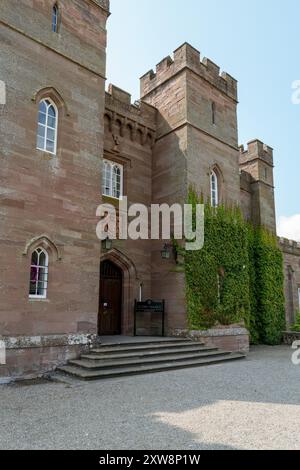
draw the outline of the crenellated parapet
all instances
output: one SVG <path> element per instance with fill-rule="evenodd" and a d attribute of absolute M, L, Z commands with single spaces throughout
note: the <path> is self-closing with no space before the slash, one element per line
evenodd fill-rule
<path fill-rule="evenodd" d="M 155 141 L 156 129 L 156 120 L 157 110 L 150 105 L 142 101 L 138 101 L 132 103 L 130 94 L 123 90 L 111 84 L 110 85 L 105 97 L 105 120 L 109 131 L 115 135 L 122 137 L 126 136 L 133 141 L 137 141 L 143 145 L 153 145 Z"/>
<path fill-rule="evenodd" d="M 220 67 L 213 63 L 210 59 L 204 58 L 201 61 L 201 56 L 199 51 L 187 43 L 185 43 L 174 51 L 174 59 L 169 56 L 162 60 L 156 67 L 156 73 L 152 69 L 141 78 L 141 97 L 143 98 L 153 91 L 159 86 L 180 72 L 185 69 L 189 69 L 201 77 L 222 92 L 237 102 L 238 97 L 237 88 L 237 82 L 235 79 L 225 72 L 220 73 Z"/>
<path fill-rule="evenodd" d="M 300 256 L 300 242 L 281 237 L 279 238 L 278 239 L 279 245 L 281 249 L 284 253 L 292 254 L 293 255 Z"/>
<path fill-rule="evenodd" d="M 242 145 L 240 148 L 240 165 L 248 164 L 249 162 L 254 161 L 259 159 L 263 161 L 269 165 L 273 167 L 273 149 L 257 139 L 250 141 L 247 145 L 247 149 Z"/>
<path fill-rule="evenodd" d="M 273 153 L 273 149 L 257 139 L 250 141 L 247 145 L 247 149 L 242 145 L 240 148 L 240 152 L 239 161 L 240 169 L 248 173 L 252 176 L 254 182 L 259 182 L 274 188 L 274 183 L 273 170 L 274 166 Z"/>
<path fill-rule="evenodd" d="M 91 0 L 91 1 L 99 6 L 105 10 L 109 12 L 110 10 L 110 0 Z"/>

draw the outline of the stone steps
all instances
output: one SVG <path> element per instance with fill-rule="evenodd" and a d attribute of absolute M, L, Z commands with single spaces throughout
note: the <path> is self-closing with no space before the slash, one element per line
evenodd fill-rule
<path fill-rule="evenodd" d="M 213 347 L 205 347 L 203 344 L 186 340 L 181 340 L 172 339 L 168 340 L 160 340 L 149 342 L 145 341 L 129 343 L 105 344 L 92 350 L 90 354 L 83 354 L 80 359 L 69 361 L 68 365 L 57 368 L 58 373 L 65 374 L 83 380 L 96 380 L 142 374 L 159 372 L 180 369 L 204 366 L 242 359 L 244 355 L 221 350 Z"/>
<path fill-rule="evenodd" d="M 184 349 L 187 347 L 196 348 L 205 346 L 203 344 L 198 342 L 194 342 L 190 340 L 191 341 L 179 341 L 178 343 L 175 341 L 170 342 L 164 341 L 156 343 L 149 343 L 147 342 L 138 344 L 132 343 L 127 345 L 119 344 L 109 346 L 105 344 L 99 348 L 95 348 L 90 351 L 90 354 L 99 354 L 103 355 L 107 354 L 113 355 L 122 353 L 123 354 L 135 352 L 137 353 L 147 351 L 162 351 L 168 349 Z"/>
<path fill-rule="evenodd" d="M 120 360 L 125 359 L 123 360 L 134 358 L 146 358 L 160 356 L 168 356 L 177 355 L 184 352 L 184 353 L 209 352 L 217 351 L 218 349 L 214 347 L 205 347 L 201 345 L 192 345 L 185 348 L 184 350 L 176 348 L 169 349 L 169 348 L 164 349 L 160 350 L 145 350 L 132 352 L 118 353 L 111 354 L 107 353 L 102 355 L 101 353 L 83 354 L 80 359 L 85 359 L 93 361 L 101 360 L 103 361 Z"/>
<path fill-rule="evenodd" d="M 112 348 L 128 346 L 132 347 L 137 346 L 158 345 L 160 346 L 166 344 L 178 344 L 176 345 L 183 343 L 193 343 L 193 341 L 189 339 L 185 338 L 168 338 L 148 339 L 147 337 L 143 337 L 141 340 L 129 341 L 118 341 L 109 343 L 109 342 L 102 343 L 100 347 L 101 351 L 104 348 Z"/>
<path fill-rule="evenodd" d="M 213 357 L 226 356 L 232 353 L 225 351 L 216 351 L 214 352 L 208 352 L 189 354 L 185 354 L 168 356 L 160 357 L 162 356 L 152 357 L 136 358 L 121 360 L 114 361 L 90 360 L 86 359 L 72 360 L 67 364 L 74 366 L 78 366 L 85 369 L 96 370 L 100 370 L 110 368 L 123 368 L 124 366 L 143 365 L 150 365 L 159 363 L 161 364 L 165 363 L 178 362 L 192 360 L 200 358 Z"/>

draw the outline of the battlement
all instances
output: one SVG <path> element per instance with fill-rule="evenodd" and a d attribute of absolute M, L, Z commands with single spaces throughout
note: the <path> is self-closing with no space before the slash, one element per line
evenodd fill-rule
<path fill-rule="evenodd" d="M 247 150 L 242 144 L 240 147 L 240 165 L 246 164 L 254 160 L 260 159 L 264 161 L 268 164 L 273 167 L 273 149 L 257 139 L 250 141 L 247 145 Z"/>
<path fill-rule="evenodd" d="M 187 43 L 185 43 L 174 51 L 174 58 L 167 57 L 157 64 L 155 73 L 152 69 L 141 77 L 141 96 L 142 98 L 155 90 L 159 86 L 170 79 L 181 71 L 187 68 L 191 70 L 225 94 L 237 102 L 237 82 L 235 79 L 225 72 L 220 73 L 220 67 L 213 63 L 210 59 L 204 58 L 201 61 L 201 56 L 199 51 Z"/>
<path fill-rule="evenodd" d="M 300 256 L 300 242 L 281 237 L 278 238 L 279 245 L 282 251 L 286 253 L 293 254 L 299 256 Z"/>
<path fill-rule="evenodd" d="M 109 12 L 110 10 L 110 0 L 92 0 L 93 2 L 105 10 Z"/>
<path fill-rule="evenodd" d="M 157 129 L 156 128 L 156 116 L 157 110 L 152 106 L 142 101 L 138 101 L 132 102 L 131 94 L 112 84 L 109 84 L 107 93 L 106 91 L 105 107 L 111 111 L 125 117 L 126 116 L 132 120 L 144 125 L 153 130 Z"/>
<path fill-rule="evenodd" d="M 131 96 L 131 94 L 116 86 L 112 84 L 109 84 L 107 93 L 114 99 L 123 103 L 129 106 L 136 106 L 136 103 L 132 103 Z"/>

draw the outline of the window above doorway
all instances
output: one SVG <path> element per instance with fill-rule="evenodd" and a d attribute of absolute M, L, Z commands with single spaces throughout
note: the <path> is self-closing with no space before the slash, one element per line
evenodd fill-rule
<path fill-rule="evenodd" d="M 111 197 L 117 199 L 122 199 L 123 195 L 123 178 L 124 172 L 123 165 L 107 160 L 103 161 L 102 186 L 102 192 L 103 196 Z"/>

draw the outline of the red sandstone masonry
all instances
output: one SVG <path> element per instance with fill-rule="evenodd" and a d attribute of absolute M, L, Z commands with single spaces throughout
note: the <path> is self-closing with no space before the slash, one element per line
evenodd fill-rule
<path fill-rule="evenodd" d="M 14 336 L 54 335 L 68 333 L 97 334 L 99 281 L 100 245 L 95 232 L 97 222 L 96 211 L 100 193 L 101 171 L 100 159 L 103 153 L 104 127 L 103 123 L 105 91 L 106 39 L 106 27 L 107 11 L 89 0 L 79 1 L 61 0 L 60 5 L 64 12 L 59 35 L 51 34 L 51 10 L 48 3 L 40 0 L 27 1 L 3 0 L 1 6 L 0 40 L 1 44 L 1 79 L 7 83 L 7 102 L 0 121 L 1 140 L 0 157 L 1 162 L 0 185 L 0 267 L 0 334 L 7 337 Z M 49 248 L 49 281 L 48 298 L 43 302 L 28 299 L 31 249 L 25 256 L 25 247 L 42 234 L 52 242 Z M 36 150 L 37 119 L 39 99 L 50 96 L 59 108 L 58 152 L 55 156 Z M 29 371 L 31 366 L 25 356 L 22 360 L 24 372 Z M 16 370 L 10 369 L 11 375 L 22 374 L 16 362 Z M 9 351 L 9 362 L 12 367 L 14 351 Z M 49 362 L 58 355 L 49 351 Z M 55 245 L 61 254 L 59 260 L 55 254 Z M 37 363 L 36 350 L 35 355 L 33 369 Z M 46 349 L 41 352 L 46 361 Z"/>
<path fill-rule="evenodd" d="M 0 40 L 1 44 L 1 79 L 7 83 L 8 105 L 1 108 L 0 131 L 1 135 L 0 160 L 0 332 L 7 340 L 18 335 L 26 341 L 34 335 L 46 335 L 51 341 L 38 347 L 9 349 L 9 369 L 0 371 L 0 375 L 29 376 L 50 370 L 57 364 L 77 355 L 86 344 L 56 344 L 56 335 L 97 335 L 100 260 L 110 259 L 122 269 L 124 278 L 122 332 L 130 335 L 133 331 L 133 306 L 142 284 L 143 298 L 166 299 L 167 332 L 174 335 L 179 330 L 187 335 L 187 322 L 184 273 L 174 260 L 161 259 L 162 241 L 115 241 L 110 252 L 101 252 L 95 229 L 98 220 L 95 216 L 96 209 L 103 199 L 101 195 L 102 156 L 124 165 L 124 192 L 130 203 L 142 203 L 149 207 L 153 203 L 184 203 L 191 183 L 206 200 L 210 197 L 209 175 L 213 168 L 219 173 L 219 190 L 221 201 L 229 205 L 239 205 L 248 220 L 275 228 L 272 149 L 257 140 L 250 142 L 247 150 L 238 148 L 237 119 L 237 81 L 208 59 L 201 60 L 199 52 L 187 43 L 175 50 L 174 58 L 167 57 L 141 79 L 141 101 L 132 104 L 130 94 L 113 85 L 105 92 L 106 46 L 106 21 L 109 14 L 109 2 L 105 0 L 60 0 L 60 6 L 64 12 L 59 36 L 51 32 L 51 10 L 48 2 L 41 0 L 1 0 Z M 59 108 L 58 154 L 54 156 L 35 150 L 38 101 L 50 93 Z M 50 271 L 48 299 L 42 302 L 30 301 L 28 297 L 28 281 L 30 266 L 30 255 L 37 237 L 42 236 L 49 241 Z M 279 241 L 285 260 L 287 317 L 291 323 L 299 306 L 297 290 L 300 285 L 300 250 L 293 242 Z M 248 350 L 248 333 L 226 334 L 222 336 L 214 334 L 204 340 L 220 347 L 235 350 Z M 214 103 L 216 121 L 212 122 L 212 103 Z M 265 167 L 268 171 L 268 180 L 264 181 Z"/>
<path fill-rule="evenodd" d="M 174 51 L 174 60 L 169 56 L 162 60 L 156 67 L 156 73 L 152 70 L 151 70 L 141 78 L 141 97 L 143 98 L 159 86 L 185 68 L 188 68 L 201 77 L 210 83 L 220 91 L 237 101 L 237 81 L 224 71 L 220 76 L 220 68 L 209 59 L 204 58 L 202 62 L 200 60 L 200 52 L 193 47 L 189 43 L 185 43 Z"/>
<path fill-rule="evenodd" d="M 129 205 L 139 203 L 150 207 L 151 203 L 152 160 L 153 145 L 155 141 L 157 110 L 144 102 L 131 103 L 131 98 L 130 94 L 111 84 L 105 97 L 105 129 L 104 158 L 122 164 L 124 169 L 124 193 L 127 197 Z M 134 301 L 139 298 L 140 285 L 142 284 L 143 298 L 151 298 L 153 294 L 151 283 L 151 241 L 143 240 L 133 241 L 129 239 L 114 241 L 112 252 L 102 252 L 102 260 L 107 259 L 119 264 L 124 273 L 123 299 L 122 334 L 132 335 L 134 327 Z M 114 201 L 104 197 L 102 201 L 115 204 Z"/>
<path fill-rule="evenodd" d="M 300 243 L 290 240 L 283 238 L 279 238 L 279 246 L 283 252 L 284 260 L 285 287 L 286 309 L 286 313 L 287 325 L 293 325 L 296 319 L 296 315 L 300 310 L 299 296 L 300 282 Z"/>
<path fill-rule="evenodd" d="M 273 170 L 274 166 L 273 159 L 273 149 L 258 140 L 249 141 L 246 151 L 243 145 L 240 148 L 239 162 L 241 171 L 250 175 L 252 180 L 248 179 L 248 201 L 251 195 L 251 219 L 255 225 L 263 225 L 276 234 L 276 222 L 274 192 L 274 181 Z M 241 187 L 242 195 L 247 218 L 250 209 L 247 205 L 245 191 L 245 175 L 240 178 L 244 183 Z"/>
<path fill-rule="evenodd" d="M 207 201 L 210 197 L 210 173 L 213 167 L 219 170 L 220 176 L 220 193 L 222 201 L 227 201 L 231 206 L 239 202 L 240 195 L 239 156 L 237 134 L 237 117 L 236 113 L 237 97 L 237 82 L 226 74 L 220 75 L 220 68 L 207 59 L 200 63 L 200 53 L 190 45 L 184 44 L 174 52 L 174 60 L 169 57 L 158 63 L 155 74 L 152 70 L 141 78 L 141 93 L 142 99 L 158 109 L 157 128 L 157 138 L 153 156 L 152 202 L 158 204 L 186 203 L 188 188 L 192 185 Z M 158 298 L 166 298 L 168 331 L 187 328 L 187 322 L 184 273 L 171 262 L 162 261 L 160 254 L 162 247 L 161 242 L 153 242 L 152 251 L 152 293 Z M 211 110 L 213 101 L 216 109 L 217 125 L 212 122 Z"/>

